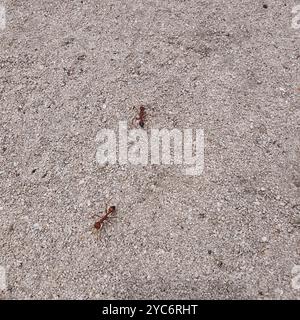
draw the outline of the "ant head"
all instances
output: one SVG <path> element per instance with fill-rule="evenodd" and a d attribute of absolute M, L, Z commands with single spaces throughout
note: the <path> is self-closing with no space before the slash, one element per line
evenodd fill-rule
<path fill-rule="evenodd" d="M 140 110 L 143 111 L 145 111 L 145 107 L 144 106 L 140 106 Z"/>
<path fill-rule="evenodd" d="M 141 128 L 144 128 L 144 122 L 142 121 L 141 120 L 139 124 Z"/>
<path fill-rule="evenodd" d="M 110 206 L 108 210 L 111 212 L 114 212 L 116 208 L 115 206 Z"/>

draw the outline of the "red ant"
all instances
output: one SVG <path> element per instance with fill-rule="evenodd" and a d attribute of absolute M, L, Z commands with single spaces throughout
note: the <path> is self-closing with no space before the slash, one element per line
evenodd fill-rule
<path fill-rule="evenodd" d="M 94 223 L 94 227 L 95 229 L 100 231 L 102 228 L 104 223 L 108 218 L 111 214 L 115 212 L 116 208 L 115 206 L 110 206 L 108 209 L 106 205 L 106 207 L 105 214 L 97 221 Z"/>
<path fill-rule="evenodd" d="M 139 124 L 141 128 L 144 128 L 145 120 L 146 115 L 145 108 L 144 106 L 140 106 L 139 115 L 139 116 L 132 120 L 138 120 L 138 124 Z"/>

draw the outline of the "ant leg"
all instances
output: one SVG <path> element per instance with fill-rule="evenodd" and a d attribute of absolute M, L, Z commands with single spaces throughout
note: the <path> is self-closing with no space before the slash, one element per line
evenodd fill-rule
<path fill-rule="evenodd" d="M 92 234 L 97 237 L 97 241 L 99 238 L 99 230 L 94 228 L 92 230 Z"/>
<path fill-rule="evenodd" d="M 137 121 L 141 120 L 140 119 L 140 117 L 136 117 L 132 119 L 132 125 L 135 126 Z"/>
<path fill-rule="evenodd" d="M 100 238 L 101 233 L 102 233 L 106 230 L 104 229 L 103 228 L 103 222 L 100 227 L 97 231 L 97 239 L 99 242 Z"/>
<path fill-rule="evenodd" d="M 105 213 L 109 212 L 108 211 L 108 207 L 109 209 L 108 203 L 110 203 L 112 199 L 111 197 L 105 204 Z"/>
<path fill-rule="evenodd" d="M 103 230 L 101 232 L 101 239 L 99 240 L 105 241 L 105 239 L 108 234 L 107 230 L 105 229 L 107 228 L 103 228 Z"/>

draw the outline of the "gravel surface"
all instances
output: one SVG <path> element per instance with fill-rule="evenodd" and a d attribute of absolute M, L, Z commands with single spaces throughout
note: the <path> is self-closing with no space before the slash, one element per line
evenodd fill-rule
<path fill-rule="evenodd" d="M 292 8 L 300 2 L 291 0 L 168 0 L 164 1 L 102 0 L 65 1 L 53 0 L 1 0 L 6 12 L 6 26 L 0 33 L 0 270 L 6 270 L 7 285 L 0 293 L 2 299 L 151 299 L 156 298 L 195 299 L 300 299 L 299 269 L 300 261 L 300 103 L 300 29 L 292 29 Z M 109 165 L 102 168 L 96 161 L 96 134 L 102 128 L 116 128 L 121 120 L 131 121 L 140 103 L 146 106 L 147 114 L 145 128 L 202 128 L 205 135 L 205 167 L 201 176 L 186 176 L 175 166 L 157 166 Z M 116 217 L 100 231 L 100 238 L 92 230 L 96 215 L 100 215 L 108 201 L 117 208 Z"/>

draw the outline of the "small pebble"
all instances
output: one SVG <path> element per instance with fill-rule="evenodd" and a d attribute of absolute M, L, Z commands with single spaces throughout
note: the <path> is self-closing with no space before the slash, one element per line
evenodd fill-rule
<path fill-rule="evenodd" d="M 263 237 L 262 240 L 262 242 L 267 242 L 268 241 L 267 237 Z"/>
<path fill-rule="evenodd" d="M 23 262 L 19 260 L 16 261 L 16 266 L 18 267 L 22 267 L 23 266 Z"/>
<path fill-rule="evenodd" d="M 276 294 L 281 295 L 284 293 L 282 289 L 278 288 L 276 288 L 275 291 Z"/>
<path fill-rule="evenodd" d="M 39 223 L 34 223 L 33 225 L 33 229 L 37 230 L 41 230 L 42 229 Z"/>

